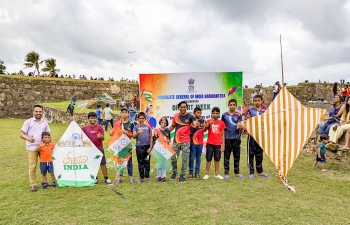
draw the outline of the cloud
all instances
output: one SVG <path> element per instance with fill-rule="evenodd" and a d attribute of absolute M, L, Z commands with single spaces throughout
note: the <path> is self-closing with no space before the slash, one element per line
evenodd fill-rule
<path fill-rule="evenodd" d="M 3 31 L 0 37 L 0 56 L 11 73 L 23 69 L 23 62 L 25 54 L 34 50 L 40 54 L 42 59 L 55 57 L 62 74 L 83 74 L 94 77 L 137 78 L 139 73 L 244 71 L 244 84 L 251 86 L 256 84 L 271 85 L 281 77 L 279 34 L 282 34 L 285 73 L 288 84 L 293 84 L 306 80 L 322 80 L 337 81 L 346 77 L 350 67 L 349 42 L 350 1 L 315 0 L 286 2 L 281 0 L 255 1 L 251 0 L 239 1 L 218 0 L 160 1 L 143 1 L 139 0 L 123 1 L 105 1 L 103 2 L 78 0 L 74 1 L 62 0 L 51 1 L 35 0 L 4 1 L 0 10 L 0 25 Z M 128 51 L 136 51 L 132 55 Z"/>

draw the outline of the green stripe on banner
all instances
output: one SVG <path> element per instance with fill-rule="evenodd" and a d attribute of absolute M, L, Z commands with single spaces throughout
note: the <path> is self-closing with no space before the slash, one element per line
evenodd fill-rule
<path fill-rule="evenodd" d="M 171 132 L 170 134 L 170 138 L 174 138 L 175 132 Z M 208 133 L 206 131 L 204 134 L 204 138 L 207 138 L 208 137 Z"/>
<path fill-rule="evenodd" d="M 61 187 L 83 187 L 94 186 L 94 180 L 90 181 L 77 181 L 61 180 L 57 180 L 57 182 L 60 188 Z"/>

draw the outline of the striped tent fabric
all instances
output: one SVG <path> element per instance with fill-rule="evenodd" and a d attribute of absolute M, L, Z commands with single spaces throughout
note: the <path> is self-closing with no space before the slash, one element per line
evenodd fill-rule
<path fill-rule="evenodd" d="M 244 125 L 249 133 L 262 148 L 275 165 L 278 173 L 283 180 L 285 178 L 302 149 L 304 145 L 326 111 L 322 109 L 304 107 L 284 86 L 264 114 L 245 120 Z"/>

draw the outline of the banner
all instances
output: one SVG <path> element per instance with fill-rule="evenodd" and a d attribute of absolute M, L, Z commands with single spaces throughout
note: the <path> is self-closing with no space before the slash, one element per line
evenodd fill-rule
<path fill-rule="evenodd" d="M 218 73 L 185 73 L 163 74 L 140 74 L 140 99 L 141 111 L 145 112 L 151 125 L 156 127 L 160 118 L 164 116 L 167 117 L 170 123 L 174 114 L 178 112 L 177 104 L 182 101 L 186 101 L 188 104 L 188 112 L 192 114 L 194 107 L 200 107 L 202 110 L 202 118 L 209 119 L 211 115 L 211 109 L 214 107 L 220 107 L 220 114 L 228 110 L 227 104 L 229 99 L 235 98 L 238 104 L 237 111 L 241 111 L 242 97 L 242 72 L 220 72 Z"/>
<path fill-rule="evenodd" d="M 103 155 L 99 149 L 95 147 L 95 146 L 81 129 L 75 121 L 72 121 L 53 150 L 53 159 L 54 171 L 57 182 L 60 187 L 69 186 L 81 187 L 84 186 L 94 186 L 94 179 L 96 178 L 100 164 Z"/>

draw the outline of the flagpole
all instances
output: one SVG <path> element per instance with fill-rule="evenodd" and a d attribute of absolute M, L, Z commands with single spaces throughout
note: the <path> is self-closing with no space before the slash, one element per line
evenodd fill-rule
<path fill-rule="evenodd" d="M 282 49 L 281 34 L 280 35 L 280 42 L 281 56 L 281 62 L 282 76 L 282 86 L 284 86 L 284 77 L 283 64 Z"/>

